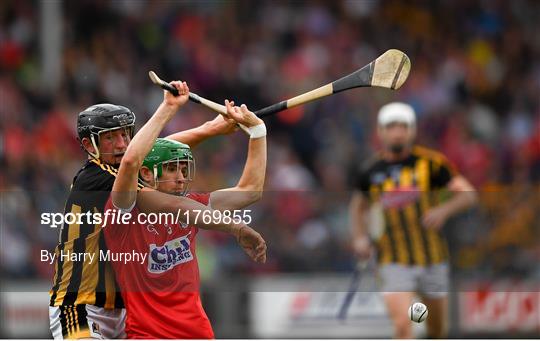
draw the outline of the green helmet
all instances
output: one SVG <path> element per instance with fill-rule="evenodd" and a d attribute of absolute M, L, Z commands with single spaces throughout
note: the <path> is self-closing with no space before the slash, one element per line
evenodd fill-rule
<path fill-rule="evenodd" d="M 188 164 L 187 171 L 184 175 L 185 181 L 189 183 L 193 179 L 195 171 L 195 162 L 190 147 L 186 144 L 181 143 L 176 141 L 164 138 L 157 138 L 150 152 L 146 156 L 142 165 L 152 170 L 156 186 L 163 173 L 163 165 L 166 164 L 185 162 Z M 185 186 L 185 190 L 180 194 L 186 195 L 188 186 Z M 177 170 L 181 168 L 177 166 Z"/>

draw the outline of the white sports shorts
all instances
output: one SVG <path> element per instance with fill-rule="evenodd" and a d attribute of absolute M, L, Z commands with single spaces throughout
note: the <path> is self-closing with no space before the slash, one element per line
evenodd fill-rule
<path fill-rule="evenodd" d="M 379 269 L 379 276 L 382 282 L 381 288 L 381 292 L 417 292 L 426 296 L 435 298 L 439 297 L 443 297 L 448 294 L 449 284 L 449 267 L 447 263 L 443 263 L 426 266 L 408 266 L 400 264 L 392 263 L 382 265 Z"/>
<path fill-rule="evenodd" d="M 126 313 L 125 309 L 106 309 L 91 305 L 83 305 L 68 305 L 53 307 L 49 306 L 50 329 L 54 339 L 77 339 L 86 338 L 105 339 L 126 338 L 125 329 L 125 325 Z"/>

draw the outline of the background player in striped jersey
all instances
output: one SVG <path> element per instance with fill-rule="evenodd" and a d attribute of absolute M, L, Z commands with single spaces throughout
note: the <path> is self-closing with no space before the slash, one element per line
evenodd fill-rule
<path fill-rule="evenodd" d="M 96 262 L 63 260 L 56 256 L 55 271 L 49 304 L 50 328 L 54 338 L 75 338 L 94 337 L 113 338 L 125 336 L 124 331 L 125 312 L 121 295 L 117 291 L 115 278 L 109 263 L 101 261 Z M 119 164 L 134 133 L 135 115 L 127 107 L 111 104 L 98 104 L 87 108 L 78 115 L 77 127 L 80 144 L 90 157 L 74 177 L 64 213 L 102 212 L 117 173 L 115 166 Z M 99 256 L 99 250 L 107 250 L 100 225 L 93 225 L 86 221 L 81 224 L 65 224 L 60 231 L 58 246 L 55 251 L 57 256 L 60 252 L 91 253 Z M 234 121 L 219 117 L 191 130 L 171 135 L 173 139 L 192 145 L 196 145 L 208 137 L 233 132 L 235 125 Z M 169 203 L 171 210 L 178 205 L 185 205 L 189 202 L 202 206 L 187 198 L 169 198 L 158 192 L 151 195 L 160 196 L 159 201 Z M 153 203 L 158 199 L 146 194 L 140 201 L 141 207 L 151 212 L 154 208 Z"/>
<path fill-rule="evenodd" d="M 414 293 L 418 292 L 429 309 L 427 324 L 428 337 L 436 338 L 445 337 L 447 333 L 448 250 L 440 230 L 449 217 L 473 205 L 476 201 L 475 190 L 467 180 L 459 174 L 443 155 L 435 151 L 413 145 L 416 133 L 415 114 L 413 108 L 407 104 L 395 102 L 381 107 L 378 116 L 378 134 L 383 148 L 377 156 L 365 164 L 357 175 L 355 189 L 350 204 L 350 220 L 353 237 L 353 247 L 357 256 L 364 260 L 370 257 L 374 251 L 369 237 L 367 217 L 371 208 L 380 207 L 380 214 L 384 215 L 382 233 L 376 242 L 376 246 L 383 293 L 387 308 L 394 325 L 396 338 L 412 338 L 411 322 L 407 314 L 407 309 L 412 302 Z M 452 192 L 451 198 L 443 202 L 439 201 L 439 194 L 444 188 Z"/>
<path fill-rule="evenodd" d="M 249 128 L 251 135 L 245 168 L 236 187 L 205 194 L 186 193 L 194 174 L 194 159 L 188 146 L 169 139 L 156 139 L 168 120 L 172 118 L 176 110 L 157 112 L 141 129 L 130 144 L 122 161 L 105 210 L 118 210 L 131 213 L 129 223 L 114 223 L 103 228 L 109 251 L 117 253 L 144 253 L 148 255 L 145 262 L 112 262 L 127 310 L 126 331 L 128 338 L 195 339 L 209 339 L 214 337 L 211 325 L 202 307 L 199 292 L 199 273 L 195 248 L 195 239 L 198 229 L 194 226 L 185 226 L 175 223 L 142 224 L 136 190 L 139 176 L 152 187 L 165 193 L 185 195 L 211 207 L 222 210 L 238 210 L 259 199 L 264 185 L 266 162 L 266 129 L 264 123 L 244 106 L 239 108 L 226 101 L 229 116 Z M 215 229 L 233 234 L 246 252 L 255 261 L 266 262 L 266 244 L 260 235 L 244 223 L 239 223 L 232 226 L 222 226 L 216 221 Z M 164 101 L 173 105 L 180 103 L 178 99 L 166 91 Z"/>

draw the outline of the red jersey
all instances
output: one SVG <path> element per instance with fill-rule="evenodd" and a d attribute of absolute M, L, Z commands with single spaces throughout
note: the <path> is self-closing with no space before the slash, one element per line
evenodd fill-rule
<path fill-rule="evenodd" d="M 126 329 L 127 338 L 192 339 L 209 339 L 214 338 L 213 330 L 201 303 L 199 292 L 200 282 L 198 264 L 195 252 L 195 238 L 199 228 L 194 226 L 147 224 L 140 224 L 138 209 L 136 205 L 131 212 L 130 224 L 116 224 L 108 222 L 104 230 L 104 234 L 117 280 L 127 312 Z M 188 197 L 205 205 L 208 204 L 209 194 L 189 194 Z M 110 197 L 103 211 L 114 210 Z"/>

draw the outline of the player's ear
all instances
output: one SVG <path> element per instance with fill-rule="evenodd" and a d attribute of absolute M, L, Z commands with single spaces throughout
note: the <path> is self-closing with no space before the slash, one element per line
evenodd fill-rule
<path fill-rule="evenodd" d="M 153 178 L 153 173 L 148 167 L 144 166 L 142 166 L 140 170 L 140 175 L 141 177 L 145 182 L 153 184 L 154 179 Z"/>
<path fill-rule="evenodd" d="M 81 143 L 84 149 L 89 152 L 92 153 L 96 153 L 96 151 L 92 143 L 89 138 L 85 137 L 81 140 Z"/>

